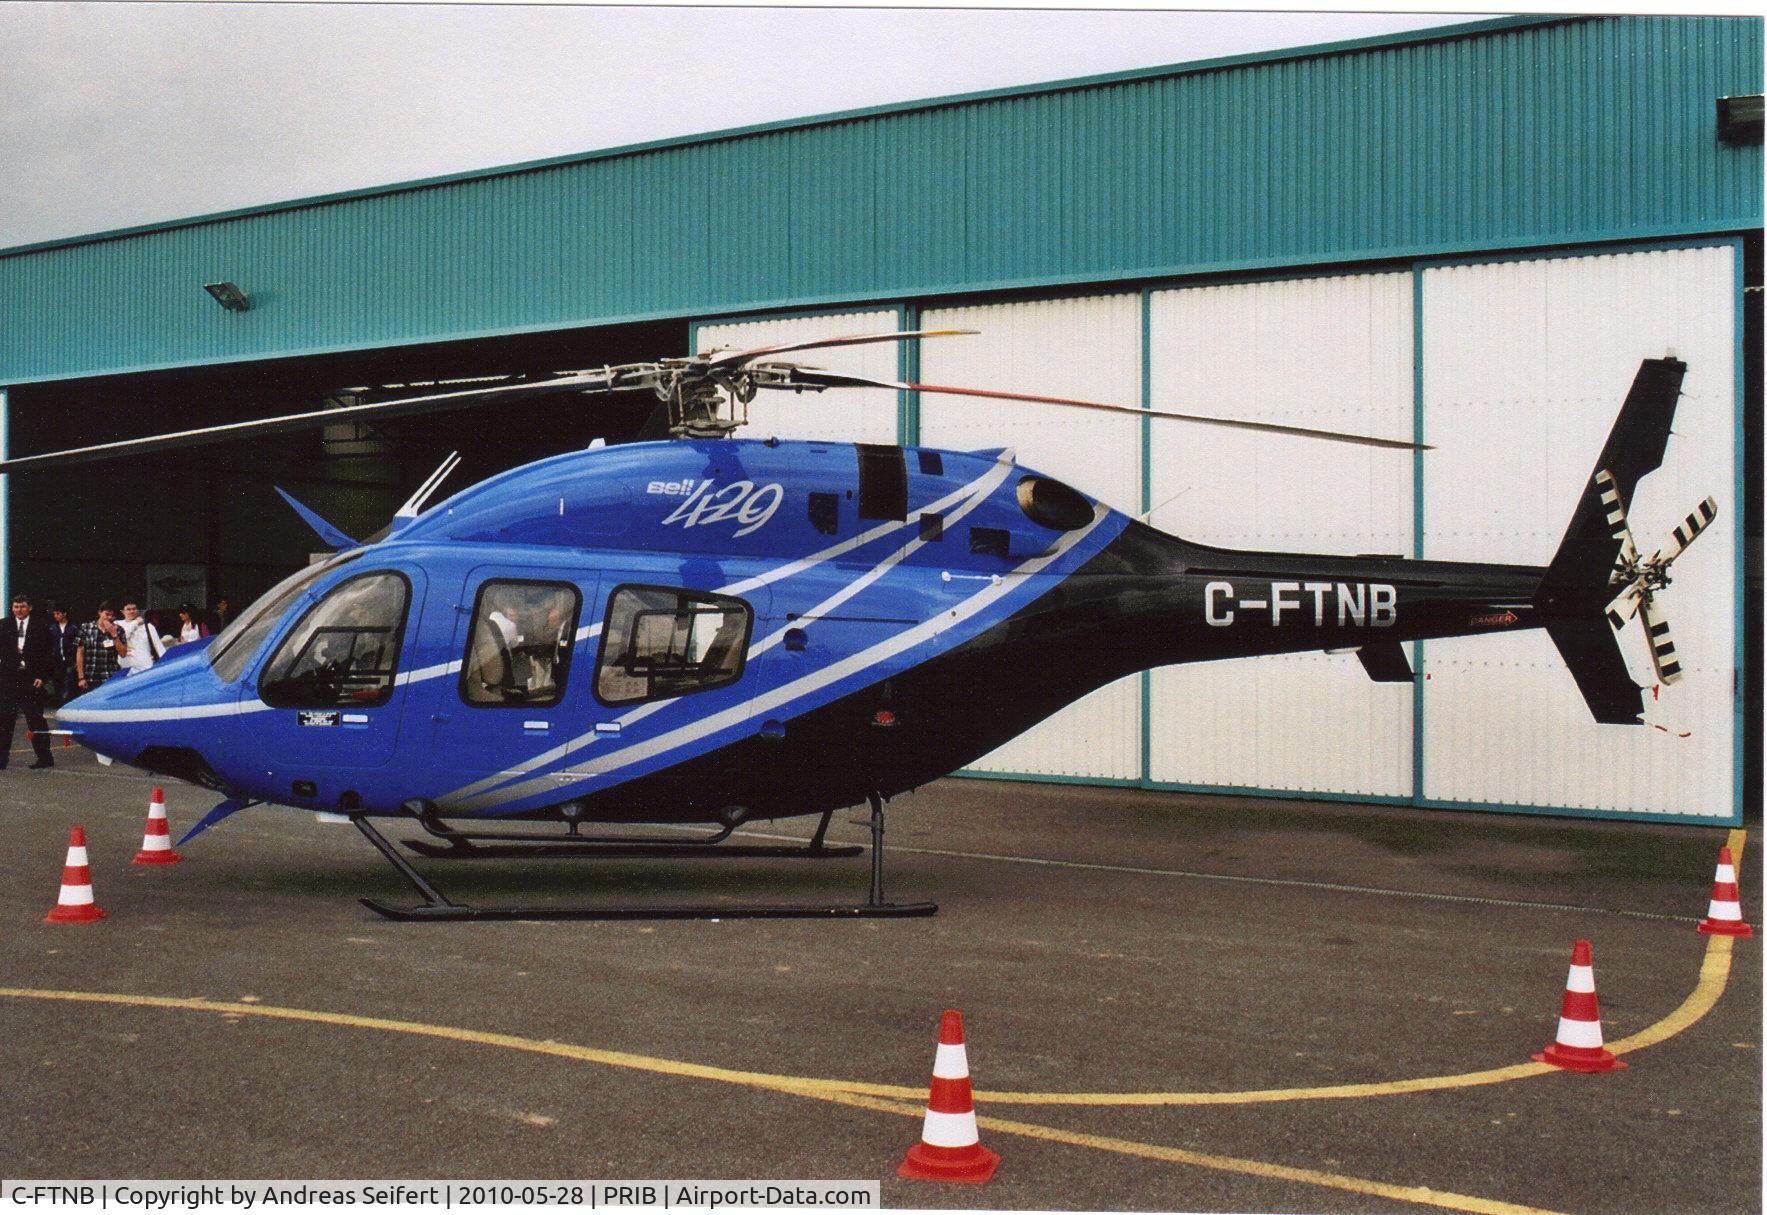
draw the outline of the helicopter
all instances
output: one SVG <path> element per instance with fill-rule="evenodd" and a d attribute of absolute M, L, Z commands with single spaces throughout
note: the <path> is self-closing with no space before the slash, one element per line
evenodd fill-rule
<path fill-rule="evenodd" d="M 1018 462 L 1013 452 L 734 437 L 757 393 L 863 387 L 1040 402 L 1412 451 L 1422 443 L 1074 399 L 886 380 L 817 368 L 781 357 L 815 349 L 952 336 L 967 331 L 926 330 L 804 341 L 527 378 L 7 459 L 8 474 L 362 419 L 377 420 L 563 393 L 651 392 L 654 439 L 563 452 L 502 473 L 426 505 L 460 458 L 444 460 L 375 537 L 358 542 L 283 492 L 334 554 L 285 578 L 216 635 L 68 702 L 57 724 L 101 758 L 194 783 L 223 797 L 183 840 L 248 807 L 271 804 L 348 817 L 422 898 L 412 907 L 362 899 L 374 913 L 398 920 L 916 916 L 937 907 L 883 898 L 884 803 L 967 764 L 1098 687 L 1152 666 L 1302 651 L 1352 652 L 1372 681 L 1413 681 L 1404 641 L 1544 628 L 1598 723 L 1640 724 L 1644 705 L 1616 638 L 1635 616 L 1642 621 L 1660 683 L 1675 683 L 1680 667 L 1658 600 L 1674 562 L 1717 515 L 1708 497 L 1652 556 L 1642 556 L 1625 516 L 1639 479 L 1661 465 L 1686 365 L 1672 356 L 1643 360 L 1551 562 L 1546 567 L 1220 549 L 1179 539 Z M 451 901 L 384 838 L 373 819 L 413 820 L 430 838 L 403 842 L 420 857 L 853 856 L 861 849 L 825 841 L 832 814 L 863 803 L 870 806 L 871 884 L 866 901 L 833 905 L 483 906 Z M 725 843 L 745 823 L 820 815 L 807 844 L 779 847 Z M 583 833 L 584 824 L 688 827 L 692 838 Z"/>

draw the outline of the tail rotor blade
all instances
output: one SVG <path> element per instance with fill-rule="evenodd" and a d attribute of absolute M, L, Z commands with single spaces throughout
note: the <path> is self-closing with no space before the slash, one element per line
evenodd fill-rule
<path fill-rule="evenodd" d="M 1716 500 L 1708 495 L 1679 525 L 1673 529 L 1670 546 L 1653 556 L 1653 561 L 1666 565 L 1679 557 L 1715 520 L 1717 512 Z"/>
<path fill-rule="evenodd" d="M 1613 538 L 1621 545 L 1616 560 L 1616 568 L 1637 562 L 1638 551 L 1629 526 L 1625 503 L 1613 476 L 1606 468 L 1597 469 L 1594 480 Z"/>
<path fill-rule="evenodd" d="M 1637 614 L 1640 604 L 1644 597 L 1644 590 L 1636 582 L 1629 585 L 1611 601 L 1605 610 L 1608 621 L 1615 630 L 1619 630 Z"/>
<path fill-rule="evenodd" d="M 1654 597 L 1647 595 L 1641 599 L 1640 607 L 1643 623 L 1649 639 L 1653 664 L 1660 682 L 1666 686 L 1677 682 L 1681 676 L 1681 667 L 1667 621 L 1656 608 Z"/>

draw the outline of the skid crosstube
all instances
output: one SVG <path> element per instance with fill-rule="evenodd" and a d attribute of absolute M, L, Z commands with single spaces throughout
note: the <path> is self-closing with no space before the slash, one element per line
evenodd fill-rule
<path fill-rule="evenodd" d="M 754 904 L 698 905 L 638 904 L 482 907 L 453 902 L 418 873 L 363 814 L 351 818 L 360 831 L 425 900 L 416 906 L 396 906 L 372 899 L 360 900 L 366 908 L 387 919 L 404 922 L 481 922 L 531 920 L 616 920 L 834 919 L 922 917 L 936 914 L 937 905 L 929 903 L 894 904 L 884 901 L 882 876 L 883 798 L 874 792 L 868 798 L 871 809 L 871 881 L 866 902 L 848 904 Z M 701 843 L 681 845 L 640 844 L 632 839 L 488 846 L 471 844 L 469 834 L 439 831 L 420 818 L 426 830 L 449 842 L 438 846 L 406 840 L 407 846 L 428 856 L 556 855 L 599 856 L 752 855 L 806 857 L 853 855 L 860 848 L 827 848 L 822 842 L 831 813 L 825 814 L 813 840 L 806 846 L 790 848 L 763 847 L 728 849 Z"/>
<path fill-rule="evenodd" d="M 418 840 L 402 840 L 403 845 L 419 855 L 439 859 L 510 859 L 525 858 L 548 859 L 635 859 L 740 858 L 825 859 L 859 856 L 865 850 L 860 844 L 829 847 L 787 846 L 632 844 L 598 843 L 593 842 L 483 845 L 468 843 L 435 844 Z"/>
<path fill-rule="evenodd" d="M 400 922 L 558 920 L 591 921 L 678 920 L 903 918 L 935 915 L 936 903 L 802 906 L 789 905 L 550 907 L 476 907 L 447 903 L 399 907 L 364 898 L 359 902 L 384 918 Z"/>
<path fill-rule="evenodd" d="M 675 841 L 639 836 L 579 836 L 573 823 L 569 835 L 545 837 L 529 833 L 486 831 L 463 831 L 445 826 L 436 815 L 419 810 L 416 816 L 419 825 L 442 844 L 413 840 L 401 841 L 406 848 L 422 856 L 440 859 L 596 858 L 617 859 L 641 859 L 709 857 L 793 859 L 826 859 L 859 856 L 864 849 L 857 845 L 827 846 L 824 841 L 834 811 L 825 811 L 811 840 L 805 845 L 724 845 L 737 826 L 734 822 L 705 837 Z"/>

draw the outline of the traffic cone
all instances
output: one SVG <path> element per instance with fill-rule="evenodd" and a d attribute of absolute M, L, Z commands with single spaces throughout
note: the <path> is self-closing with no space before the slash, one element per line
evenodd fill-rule
<path fill-rule="evenodd" d="M 1575 941 L 1555 1042 L 1532 1056 L 1533 1060 L 1576 1072 L 1593 1073 L 1623 1069 L 1629 1066 L 1604 1048 L 1591 960 L 1591 948 L 1588 940 Z"/>
<path fill-rule="evenodd" d="M 910 1149 L 896 1173 L 907 1178 L 981 1184 L 991 1180 L 1001 1157 L 980 1145 L 970 1083 L 961 1014 L 951 1009 L 943 1013 L 921 1142 Z"/>
<path fill-rule="evenodd" d="M 106 913 L 95 906 L 83 828 L 76 826 L 71 829 L 67 854 L 57 905 L 44 918 L 45 923 L 81 923 L 94 921 L 105 917 Z"/>
<path fill-rule="evenodd" d="M 1707 919 L 1699 923 L 1697 931 L 1707 934 L 1746 937 L 1753 936 L 1752 927 L 1743 921 L 1740 910 L 1738 886 L 1731 852 L 1728 846 L 1723 846 L 1720 850 Z"/>
<path fill-rule="evenodd" d="M 142 846 L 132 863 L 138 865 L 177 863 L 182 858 L 172 849 L 163 788 L 155 787 L 152 793 Z"/>

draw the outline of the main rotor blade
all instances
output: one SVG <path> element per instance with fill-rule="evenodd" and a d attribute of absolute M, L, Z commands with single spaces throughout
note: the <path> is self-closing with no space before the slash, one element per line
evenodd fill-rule
<path fill-rule="evenodd" d="M 609 388 L 621 368 L 576 373 L 541 381 L 527 381 L 336 408 L 314 410 L 271 418 L 250 420 L 20 457 L 0 461 L 0 473 L 12 473 L 106 460 L 112 458 L 261 437 L 318 426 L 360 421 L 376 421 L 568 390 L 595 391 Z"/>
<path fill-rule="evenodd" d="M 884 342 L 897 342 L 918 338 L 977 334 L 974 330 L 946 329 L 936 330 L 899 331 L 888 333 L 845 336 L 785 343 L 739 351 L 712 355 L 706 365 L 707 372 L 727 371 L 763 356 L 804 350 L 841 347 Z"/>
<path fill-rule="evenodd" d="M 798 369 L 792 379 L 806 387 L 868 386 L 927 393 L 978 397 L 1059 405 L 1238 429 L 1282 434 L 1396 450 L 1432 450 L 1432 445 L 1313 428 L 1144 408 L 1052 396 L 876 379 L 843 373 Z M 792 382 L 775 383 L 763 382 L 760 386 L 766 388 L 789 389 L 795 386 Z"/>

